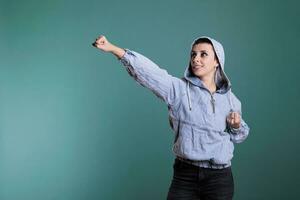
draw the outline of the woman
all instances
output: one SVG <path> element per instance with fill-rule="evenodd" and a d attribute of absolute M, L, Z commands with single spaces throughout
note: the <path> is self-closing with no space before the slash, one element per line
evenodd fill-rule
<path fill-rule="evenodd" d="M 176 157 L 173 167 L 174 169 L 173 179 L 170 186 L 167 199 L 171 200 L 180 199 L 188 200 L 191 199 L 200 199 L 229 200 L 233 198 L 234 188 L 234 183 L 231 168 L 231 160 L 233 156 L 234 147 L 233 143 L 239 143 L 245 140 L 249 133 L 249 128 L 241 116 L 241 104 L 237 97 L 231 92 L 231 84 L 224 71 L 224 67 L 225 57 L 222 45 L 217 41 L 209 37 L 203 36 L 194 40 L 191 46 L 191 55 L 189 64 L 182 79 L 177 78 L 170 75 L 146 57 L 136 52 L 118 47 L 110 43 L 104 36 L 100 36 L 93 44 L 97 48 L 104 51 L 113 53 L 122 63 L 126 68 L 128 72 L 138 83 L 152 91 L 168 105 L 170 125 L 174 132 L 175 136 L 173 151 Z"/>

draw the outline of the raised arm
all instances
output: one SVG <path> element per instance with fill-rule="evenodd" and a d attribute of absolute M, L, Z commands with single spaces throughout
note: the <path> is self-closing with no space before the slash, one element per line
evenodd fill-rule
<path fill-rule="evenodd" d="M 100 36 L 93 44 L 94 46 L 103 51 L 112 53 L 119 59 L 126 68 L 130 76 L 134 78 L 139 84 L 149 89 L 157 96 L 171 106 L 175 104 L 177 99 L 181 95 L 180 92 L 183 91 L 179 88 L 183 86 L 183 82 L 179 79 L 168 74 L 166 70 L 162 69 L 152 61 L 143 55 L 128 49 L 124 49 L 110 43 L 104 36 Z"/>

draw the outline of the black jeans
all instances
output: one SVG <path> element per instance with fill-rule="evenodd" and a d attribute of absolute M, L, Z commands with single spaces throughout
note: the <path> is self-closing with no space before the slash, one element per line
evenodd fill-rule
<path fill-rule="evenodd" d="M 174 170 L 173 179 L 169 189 L 167 200 L 232 200 L 234 191 L 234 184 L 232 172 L 230 167 L 222 169 L 201 168 L 184 162 L 177 159 L 176 158 L 173 167 Z"/>

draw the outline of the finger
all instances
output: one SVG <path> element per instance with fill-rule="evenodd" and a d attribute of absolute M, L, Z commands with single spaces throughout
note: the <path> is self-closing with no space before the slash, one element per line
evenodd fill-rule
<path fill-rule="evenodd" d="M 97 41 L 100 42 L 104 43 L 105 39 L 106 40 L 104 36 L 99 36 L 101 37 L 98 37 Z"/>
<path fill-rule="evenodd" d="M 240 114 L 237 114 L 237 119 L 240 124 L 241 118 Z"/>
<path fill-rule="evenodd" d="M 241 117 L 239 113 L 236 113 L 236 119 L 238 122 L 239 124 L 241 120 Z"/>
<path fill-rule="evenodd" d="M 98 43 L 101 41 L 98 39 L 96 39 L 95 42 Z"/>
<path fill-rule="evenodd" d="M 94 45 L 96 48 L 100 48 L 100 45 L 98 43 L 94 43 Z"/>
<path fill-rule="evenodd" d="M 235 125 L 239 125 L 239 121 L 240 121 L 238 117 L 235 117 L 234 119 L 234 123 Z"/>
<path fill-rule="evenodd" d="M 99 47 L 100 44 L 96 42 L 94 42 L 93 45 L 95 47 Z"/>
<path fill-rule="evenodd" d="M 231 114 L 233 113 L 229 113 L 227 116 L 227 118 L 226 118 L 228 123 L 231 124 L 231 118 L 232 120 Z"/>
<path fill-rule="evenodd" d="M 101 42 L 100 41 L 98 38 L 94 41 L 97 43 Z"/>
<path fill-rule="evenodd" d="M 94 45 L 100 46 L 104 44 L 104 41 L 95 40 L 97 41 L 93 42 L 96 44 Z"/>
<path fill-rule="evenodd" d="M 233 112 L 233 119 L 237 118 L 236 117 L 236 112 Z"/>
<path fill-rule="evenodd" d="M 240 116 L 238 112 L 235 112 L 235 118 L 239 118 L 239 116 Z"/>
<path fill-rule="evenodd" d="M 100 39 L 101 40 L 96 40 L 96 43 L 100 45 L 102 45 L 106 42 L 104 40 Z"/>
<path fill-rule="evenodd" d="M 95 47 L 97 47 L 97 43 L 95 42 L 91 44 Z"/>
<path fill-rule="evenodd" d="M 234 123 L 235 119 L 235 113 L 233 112 L 231 116 L 231 120 L 232 124 Z"/>

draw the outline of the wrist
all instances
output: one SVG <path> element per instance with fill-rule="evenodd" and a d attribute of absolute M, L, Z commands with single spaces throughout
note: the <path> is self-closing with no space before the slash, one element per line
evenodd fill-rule
<path fill-rule="evenodd" d="M 110 45 L 112 45 L 110 51 L 110 52 L 120 59 L 121 58 L 124 56 L 125 52 L 125 50 L 112 44 Z"/>

